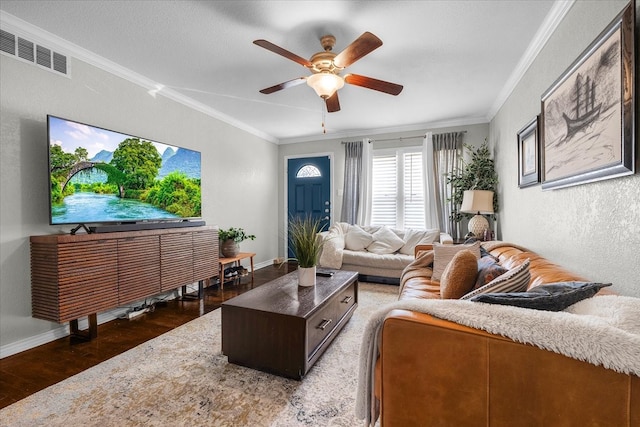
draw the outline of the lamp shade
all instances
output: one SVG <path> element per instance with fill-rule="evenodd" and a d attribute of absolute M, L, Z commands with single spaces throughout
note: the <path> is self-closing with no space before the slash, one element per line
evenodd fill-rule
<path fill-rule="evenodd" d="M 325 99 L 331 97 L 336 91 L 344 86 L 344 80 L 339 76 L 335 74 L 327 72 L 320 72 L 307 77 L 306 81 L 308 85 L 314 89 L 318 96 Z"/>
<path fill-rule="evenodd" d="M 465 213 L 469 213 L 490 214 L 494 213 L 493 206 L 493 191 L 481 190 L 466 190 L 463 194 L 463 199 L 460 212 Z"/>

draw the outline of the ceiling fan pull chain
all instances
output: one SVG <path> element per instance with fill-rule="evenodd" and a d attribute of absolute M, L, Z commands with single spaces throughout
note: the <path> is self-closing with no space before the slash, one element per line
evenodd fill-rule
<path fill-rule="evenodd" d="M 324 100 L 323 101 L 321 104 L 322 125 L 323 130 L 323 134 L 326 134 L 326 128 L 325 124 L 326 120 L 326 115 L 325 110 L 326 112 L 326 106 Z"/>

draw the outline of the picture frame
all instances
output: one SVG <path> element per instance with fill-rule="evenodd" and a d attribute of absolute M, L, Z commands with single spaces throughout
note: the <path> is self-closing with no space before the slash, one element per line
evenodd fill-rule
<path fill-rule="evenodd" d="M 528 123 L 517 133 L 518 147 L 518 184 L 519 188 L 525 188 L 536 184 L 540 182 L 540 168 L 539 139 L 539 123 L 538 116 Z"/>
<path fill-rule="evenodd" d="M 556 189 L 634 174 L 635 170 L 635 75 L 634 39 L 635 25 L 635 8 L 633 0 L 623 10 L 541 97 L 540 147 L 542 163 L 542 189 Z"/>

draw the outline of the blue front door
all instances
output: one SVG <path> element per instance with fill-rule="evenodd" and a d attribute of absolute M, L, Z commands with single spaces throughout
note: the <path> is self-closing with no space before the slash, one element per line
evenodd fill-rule
<path fill-rule="evenodd" d="M 330 156 L 320 156 L 316 157 L 289 159 L 287 164 L 288 182 L 288 218 L 299 216 L 305 217 L 309 215 L 314 219 L 321 219 L 322 230 L 326 230 L 329 226 L 331 219 L 331 212 L 330 197 L 331 193 L 330 182 Z M 289 257 L 293 256 L 289 249 Z"/>

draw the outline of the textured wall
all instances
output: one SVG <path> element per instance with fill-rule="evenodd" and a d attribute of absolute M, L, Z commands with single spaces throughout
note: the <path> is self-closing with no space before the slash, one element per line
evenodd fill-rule
<path fill-rule="evenodd" d="M 72 226 L 54 227 L 48 226 L 47 152 L 46 115 L 51 114 L 167 143 L 202 151 L 203 217 L 208 224 L 226 228 L 232 226 L 241 227 L 257 236 L 257 240 L 244 242 L 243 248 L 257 253 L 256 262 L 270 262 L 276 255 L 276 233 L 274 226 L 277 220 L 277 146 L 162 96 L 152 96 L 143 88 L 78 60 L 71 61 L 72 78 L 67 78 L 0 54 L 0 351 L 11 343 L 24 342 L 26 346 L 37 345 L 42 336 L 51 331 L 59 331 L 61 325 L 31 318 L 29 235 L 68 232 Z"/>
<path fill-rule="evenodd" d="M 523 189 L 518 189 L 517 144 L 517 132 L 540 112 L 541 96 L 548 88 L 615 17 L 626 6 L 627 0 L 599 2 L 591 1 L 577 1 L 573 6 L 509 98 L 491 122 L 490 126 L 491 142 L 495 147 L 497 167 L 501 179 L 500 190 L 503 201 L 500 214 L 501 239 L 521 244 L 592 280 L 612 282 L 619 293 L 640 297 L 640 174 L 562 189 L 542 191 L 540 185 Z"/>

